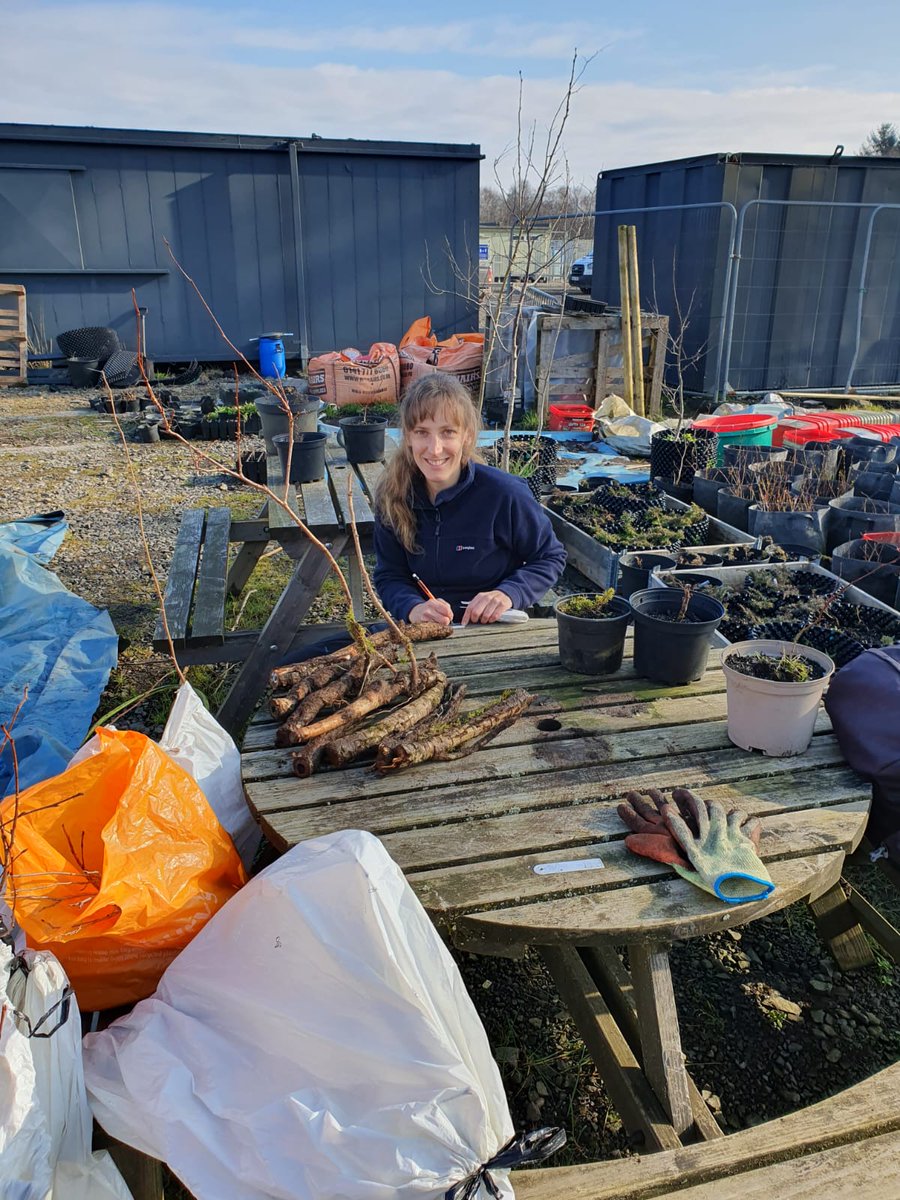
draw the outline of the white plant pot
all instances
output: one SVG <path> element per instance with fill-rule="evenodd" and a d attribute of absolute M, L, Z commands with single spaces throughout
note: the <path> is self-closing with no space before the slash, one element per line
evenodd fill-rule
<path fill-rule="evenodd" d="M 729 740 L 744 750 L 758 750 L 768 756 L 781 757 L 801 754 L 807 749 L 812 738 L 820 701 L 835 668 L 833 660 L 821 651 L 796 643 L 764 639 L 737 642 L 724 653 L 723 662 L 727 693 L 727 729 Z M 729 659 L 744 654 L 799 655 L 821 665 L 826 672 L 821 678 L 803 683 L 790 683 L 759 679 L 741 673 L 728 666 Z"/>

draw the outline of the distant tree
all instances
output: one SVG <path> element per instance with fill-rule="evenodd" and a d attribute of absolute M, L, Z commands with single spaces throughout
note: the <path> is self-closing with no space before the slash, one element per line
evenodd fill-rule
<path fill-rule="evenodd" d="M 860 148 L 859 155 L 866 156 L 900 157 L 900 133 L 894 124 L 885 122 L 881 124 L 870 133 Z"/>
<path fill-rule="evenodd" d="M 589 214 L 571 224 L 569 230 L 572 236 L 583 237 L 591 236 L 593 228 L 592 214 L 594 206 L 594 192 L 586 186 L 568 183 L 546 188 L 542 197 L 537 197 L 538 188 L 530 181 L 521 181 L 518 186 L 511 185 L 503 189 L 493 186 L 482 186 L 480 190 L 480 221 L 486 224 L 511 225 L 523 210 L 528 211 L 532 219 L 543 217 L 558 217 L 564 213 L 580 213 Z"/>

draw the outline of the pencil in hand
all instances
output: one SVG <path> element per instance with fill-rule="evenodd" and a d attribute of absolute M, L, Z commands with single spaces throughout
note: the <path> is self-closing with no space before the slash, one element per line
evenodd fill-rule
<path fill-rule="evenodd" d="M 428 587 L 417 574 L 411 572 L 413 580 L 428 600 L 436 600 L 436 598 Z"/>

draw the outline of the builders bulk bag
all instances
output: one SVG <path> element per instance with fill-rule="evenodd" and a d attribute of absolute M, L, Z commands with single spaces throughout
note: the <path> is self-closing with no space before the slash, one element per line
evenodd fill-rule
<path fill-rule="evenodd" d="M 411 383 L 424 375 L 439 372 L 451 375 L 458 379 L 473 396 L 477 396 L 480 390 L 483 371 L 484 346 L 482 335 L 465 335 L 448 339 L 435 346 L 420 346 L 410 342 L 400 352 L 400 393 L 402 397 Z M 476 342 L 473 337 L 481 339 Z"/>
<path fill-rule="evenodd" d="M 109 1134 L 165 1162 L 197 1200 L 440 1200 L 459 1184 L 459 1197 L 512 1197 L 507 1164 L 524 1159 L 515 1142 L 492 1173 L 493 1193 L 479 1172 L 511 1140 L 513 1129 L 501 1081 L 486 1035 L 452 958 L 400 870 L 374 836 L 349 830 L 302 842 L 256 877 L 215 916 L 167 970 L 155 995 L 84 1043 L 86 1080 L 93 1113 Z"/>
<path fill-rule="evenodd" d="M 132 731 L 120 732 L 99 727 L 99 748 L 62 773 L 19 794 L 15 831 L 15 856 L 8 871 L 7 896 L 15 896 L 15 913 L 30 946 L 52 951 L 64 966 L 82 1009 L 102 1009 L 132 1002 L 152 993 L 165 968 L 213 914 L 244 884 L 246 876 L 235 848 L 194 779 L 149 738 Z M 12 796 L 0 806 L 0 820 L 11 820 L 17 800 Z"/>
<path fill-rule="evenodd" d="M 398 351 L 394 344 L 378 342 L 373 344 L 366 355 L 353 348 L 316 356 L 310 359 L 308 368 L 309 394 L 323 398 L 325 403 L 334 405 L 386 403 L 395 405 L 399 399 L 400 375 Z"/>

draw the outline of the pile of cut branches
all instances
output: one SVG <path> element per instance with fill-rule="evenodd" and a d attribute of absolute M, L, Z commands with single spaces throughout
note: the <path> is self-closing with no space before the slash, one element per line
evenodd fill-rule
<path fill-rule="evenodd" d="M 466 687 L 450 683 L 433 655 L 413 670 L 393 629 L 373 635 L 364 634 L 347 648 L 273 671 L 269 682 L 277 692 L 270 701 L 270 713 L 282 722 L 275 735 L 278 747 L 299 746 L 292 754 L 293 773 L 305 779 L 326 764 L 334 768 L 344 767 L 375 751 L 374 770 L 384 773 L 431 760 L 450 760 L 473 752 L 519 718 L 534 697 L 519 689 L 474 712 L 461 713 Z M 450 636 L 452 627 L 433 624 L 401 626 L 402 635 L 412 643 Z"/>

